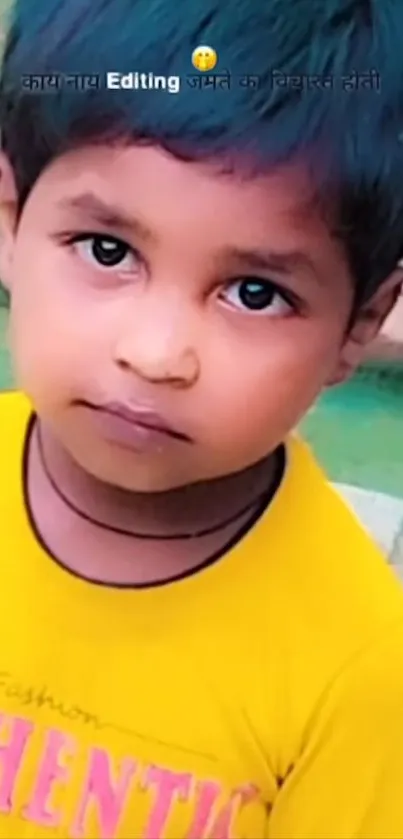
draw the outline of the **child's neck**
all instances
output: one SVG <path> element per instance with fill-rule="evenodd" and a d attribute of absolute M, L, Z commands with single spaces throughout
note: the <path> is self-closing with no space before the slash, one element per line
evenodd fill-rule
<path fill-rule="evenodd" d="M 82 470 L 44 426 L 35 426 L 30 444 L 28 490 L 33 514 L 43 541 L 53 555 L 79 575 L 110 584 L 145 584 L 181 575 L 192 570 L 225 547 L 262 506 L 262 498 L 268 496 L 278 470 L 278 460 L 275 455 L 240 473 L 223 478 L 161 493 L 134 493 L 105 484 Z"/>

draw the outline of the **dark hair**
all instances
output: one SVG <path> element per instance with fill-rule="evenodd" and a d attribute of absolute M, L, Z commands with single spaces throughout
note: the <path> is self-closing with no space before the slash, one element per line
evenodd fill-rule
<path fill-rule="evenodd" d="M 21 207 L 43 168 L 54 158 L 72 148 L 91 142 L 145 142 L 159 145 L 186 160 L 210 159 L 226 165 L 249 167 L 253 173 L 301 160 L 309 167 L 318 200 L 331 211 L 331 227 L 343 242 L 360 302 L 369 298 L 395 267 L 403 255 L 403 0 L 190 0 L 17 0 L 12 12 L 0 83 L 0 121 L 3 147 L 14 167 Z M 33 93 L 22 89 L 21 78 L 24 74 L 73 73 L 103 74 L 107 71 L 138 72 L 182 76 L 181 91 L 174 96 L 163 90 L 144 91 L 96 89 L 79 92 Z M 211 44 L 220 56 L 216 72 L 227 70 L 232 74 L 231 90 L 194 89 L 184 79 L 192 71 L 191 53 L 199 43 Z M 331 76 L 334 87 L 301 92 L 291 86 L 275 84 L 274 70 L 290 76 Z M 371 71 L 378 73 L 381 91 L 365 89 L 344 91 L 341 79 L 354 71 Z M 260 75 L 261 83 L 257 90 L 240 85 L 239 76 Z"/>

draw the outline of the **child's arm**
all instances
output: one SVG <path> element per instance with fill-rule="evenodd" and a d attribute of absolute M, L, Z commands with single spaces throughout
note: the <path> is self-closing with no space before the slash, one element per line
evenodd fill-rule
<path fill-rule="evenodd" d="M 278 796 L 269 823 L 269 839 L 403 839 L 403 621 L 391 628 L 382 641 L 364 652 L 343 671 L 324 697 L 306 735 L 306 746 Z"/>

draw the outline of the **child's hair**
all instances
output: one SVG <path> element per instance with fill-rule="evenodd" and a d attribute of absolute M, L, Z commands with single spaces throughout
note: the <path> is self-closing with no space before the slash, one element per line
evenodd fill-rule
<path fill-rule="evenodd" d="M 210 160 L 224 167 L 249 167 L 252 174 L 303 160 L 310 170 L 316 198 L 328 215 L 332 230 L 344 244 L 360 303 L 369 298 L 396 266 L 403 253 L 403 0 L 172 0 L 17 0 L 12 11 L 1 76 L 0 119 L 3 147 L 14 167 L 21 207 L 43 168 L 59 154 L 84 144 L 100 142 L 132 142 L 158 144 L 184 160 Z M 26 92 L 20 82 L 24 74 L 75 73 L 102 74 L 103 79 L 107 71 L 148 73 L 181 76 L 180 93 L 171 95 L 167 90 L 110 90 L 105 87 L 79 92 L 64 89 L 54 93 Z M 215 72 L 229 71 L 232 76 L 231 89 L 196 88 L 187 83 L 186 74 L 196 73 L 191 64 L 191 53 L 200 44 L 212 45 L 220 58 Z M 334 87 L 302 91 L 275 82 L 275 70 L 289 76 L 331 76 Z M 377 71 L 382 89 L 343 90 L 342 79 L 353 72 Z M 262 77 L 258 90 L 240 85 L 239 77 L 250 74 Z"/>

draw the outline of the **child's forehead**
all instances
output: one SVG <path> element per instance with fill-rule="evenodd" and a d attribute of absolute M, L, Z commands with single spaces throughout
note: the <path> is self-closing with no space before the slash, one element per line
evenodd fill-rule
<path fill-rule="evenodd" d="M 159 203 L 169 202 L 171 216 L 177 205 L 183 209 L 186 200 L 188 207 L 214 204 L 215 211 L 224 206 L 235 216 L 255 207 L 272 215 L 282 216 L 297 225 L 308 224 L 312 219 L 316 223 L 320 215 L 316 189 L 303 163 L 294 162 L 262 172 L 253 171 L 241 160 L 229 168 L 222 159 L 184 162 L 165 150 L 154 146 L 109 146 L 105 145 L 77 149 L 54 160 L 42 177 L 48 195 L 59 202 L 59 196 L 63 196 L 62 204 L 69 202 L 79 208 L 92 210 L 95 201 L 77 202 L 77 196 L 92 195 L 105 205 L 130 212 L 130 207 L 147 204 L 158 194 Z"/>

